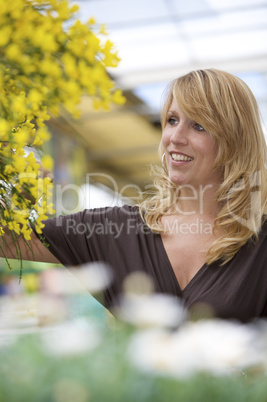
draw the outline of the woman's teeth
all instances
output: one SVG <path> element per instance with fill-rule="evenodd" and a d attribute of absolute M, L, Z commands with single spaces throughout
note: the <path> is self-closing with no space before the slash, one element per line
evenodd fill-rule
<path fill-rule="evenodd" d="M 193 158 L 188 156 L 174 153 L 172 154 L 171 155 L 172 159 L 176 161 L 192 161 L 193 159 Z"/>

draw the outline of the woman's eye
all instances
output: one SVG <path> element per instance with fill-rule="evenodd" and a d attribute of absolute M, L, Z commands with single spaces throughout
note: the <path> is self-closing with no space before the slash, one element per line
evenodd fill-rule
<path fill-rule="evenodd" d="M 168 123 L 171 125 L 174 125 L 177 121 L 175 118 L 171 117 L 168 119 Z"/>
<path fill-rule="evenodd" d="M 205 131 L 205 130 L 200 124 L 196 123 L 195 122 L 194 127 L 197 131 Z"/>

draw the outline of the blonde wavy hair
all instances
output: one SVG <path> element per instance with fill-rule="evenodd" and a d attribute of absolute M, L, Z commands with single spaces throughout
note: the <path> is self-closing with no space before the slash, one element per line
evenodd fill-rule
<path fill-rule="evenodd" d="M 206 69 L 191 72 L 171 82 L 167 88 L 165 100 L 162 110 L 162 128 L 166 127 L 167 113 L 174 98 L 181 110 L 189 118 L 204 127 L 218 145 L 218 153 L 213 169 L 222 168 L 222 181 L 217 191 L 215 201 L 221 207 L 214 223 L 214 232 L 216 238 L 206 255 L 206 262 L 210 264 L 219 259 L 222 264 L 228 262 L 248 240 L 256 241 L 267 213 L 267 173 L 266 169 L 267 153 L 266 144 L 257 103 L 253 94 L 248 86 L 239 78 L 229 73 L 215 69 Z M 163 232 L 161 221 L 163 215 L 175 213 L 175 204 L 179 195 L 179 188 L 171 182 L 164 170 L 160 169 L 157 173 L 155 181 L 155 191 L 147 195 L 139 205 L 141 215 L 146 224 L 155 232 Z M 161 158 L 164 153 L 160 143 L 159 152 Z"/>

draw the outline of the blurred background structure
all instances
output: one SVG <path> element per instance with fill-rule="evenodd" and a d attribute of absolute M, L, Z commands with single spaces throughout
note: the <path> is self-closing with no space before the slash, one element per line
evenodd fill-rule
<path fill-rule="evenodd" d="M 55 160 L 55 184 L 66 185 L 72 183 L 83 185 L 89 181 L 98 185 L 98 192 L 82 198 L 84 202 L 80 203 L 74 190 L 70 187 L 64 190 L 65 209 L 109 205 L 116 203 L 106 186 L 126 197 L 134 198 L 137 194 L 138 189 L 145 189 L 149 184 L 150 163 L 159 163 L 157 150 L 161 135 L 160 122 L 160 112 L 161 98 L 164 89 L 169 81 L 193 69 L 214 67 L 228 71 L 239 76 L 250 86 L 258 101 L 265 126 L 267 119 L 267 0 L 80 0 L 70 1 L 80 6 L 79 18 L 84 22 L 93 16 L 99 24 L 106 24 L 110 40 L 114 43 L 121 59 L 118 69 L 110 69 L 110 73 L 128 100 L 123 107 L 113 107 L 110 112 L 93 112 L 89 99 L 84 98 L 81 106 L 82 114 L 80 120 L 74 121 L 65 115 L 49 123 L 53 136 L 51 151 Z M 99 197 L 103 189 L 108 198 L 103 197 L 103 204 Z"/>

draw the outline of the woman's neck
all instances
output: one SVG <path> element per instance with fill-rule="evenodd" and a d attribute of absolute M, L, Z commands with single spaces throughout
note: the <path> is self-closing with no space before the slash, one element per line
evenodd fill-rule
<path fill-rule="evenodd" d="M 177 214 L 185 216 L 200 216 L 214 218 L 216 217 L 220 209 L 218 205 L 215 200 L 216 199 L 215 194 L 218 188 L 217 185 L 210 184 L 202 187 L 201 184 L 198 189 L 192 186 L 182 186 L 180 189 L 179 194 L 176 205 L 176 210 Z"/>

